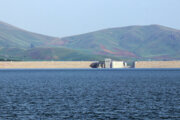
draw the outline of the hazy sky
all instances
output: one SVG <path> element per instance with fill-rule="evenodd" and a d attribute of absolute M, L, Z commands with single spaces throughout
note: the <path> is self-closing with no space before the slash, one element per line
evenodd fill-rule
<path fill-rule="evenodd" d="M 2 21 L 30 31 L 44 34 L 54 36 L 60 37 L 84 33 L 101 29 L 113 27 L 119 27 L 133 25 L 140 25 L 159 24 L 180 29 L 180 0 L 0 0 L 0 21 Z"/>

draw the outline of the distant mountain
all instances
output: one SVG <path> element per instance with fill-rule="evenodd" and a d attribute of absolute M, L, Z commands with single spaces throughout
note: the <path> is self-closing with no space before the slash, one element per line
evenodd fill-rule
<path fill-rule="evenodd" d="M 54 41 L 58 40 L 59 42 L 60 40 L 61 39 L 54 37 L 52 37 L 44 35 L 34 33 L 26 31 L 8 24 L 3 22 L 0 22 L 0 47 L 11 48 L 13 47 L 18 48 L 28 48 L 39 47 L 43 47 L 56 46 Z"/>
<path fill-rule="evenodd" d="M 64 44 L 62 40 L 58 38 L 39 34 L 30 32 L 13 26 L 3 22 L 0 22 L 0 60 L 101 60 L 105 58 L 107 56 L 101 55 L 96 55 L 79 50 L 68 48 L 63 47 L 62 44 Z"/>
<path fill-rule="evenodd" d="M 111 55 L 121 57 L 143 58 L 162 59 L 169 59 L 180 58 L 180 31 L 175 29 L 170 28 L 158 25 L 151 25 L 147 26 L 133 26 L 118 28 L 114 28 L 102 30 L 85 34 L 75 36 L 67 37 L 60 39 L 64 41 L 64 46 L 76 49 L 83 49 L 91 51 L 93 54 L 106 55 Z"/>
<path fill-rule="evenodd" d="M 84 34 L 62 38 L 52 37 L 44 35 L 33 33 L 10 25 L 6 23 L 0 22 L 0 60 L 4 59 L 25 60 L 101 60 L 107 57 L 119 60 L 147 60 L 151 59 L 158 60 L 171 60 L 180 59 L 180 30 L 158 25 L 140 26 L 131 26 L 118 28 L 114 28 L 102 30 Z"/>

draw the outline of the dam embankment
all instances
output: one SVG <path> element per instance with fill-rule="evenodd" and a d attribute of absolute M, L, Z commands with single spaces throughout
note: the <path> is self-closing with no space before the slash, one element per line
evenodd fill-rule
<path fill-rule="evenodd" d="M 13 61 L 7 62 L 2 61 L 4 62 L 0 62 L 0 69 L 46 69 L 50 68 L 54 69 L 59 68 L 91 68 L 90 65 L 97 61 Z M 136 61 L 134 64 L 134 68 L 180 68 L 180 61 Z"/>
<path fill-rule="evenodd" d="M 180 61 L 138 61 L 134 63 L 134 67 L 137 68 L 180 68 Z"/>
<path fill-rule="evenodd" d="M 21 61 L 16 62 L 12 61 L 14 62 L 0 62 L 0 69 L 27 69 L 25 68 L 29 69 L 27 68 L 37 69 L 35 68 L 39 69 L 44 68 L 44 69 L 49 68 L 91 68 L 90 65 L 90 64 L 94 62 L 95 61 L 34 61 L 36 62 L 32 61 L 23 62 Z"/>

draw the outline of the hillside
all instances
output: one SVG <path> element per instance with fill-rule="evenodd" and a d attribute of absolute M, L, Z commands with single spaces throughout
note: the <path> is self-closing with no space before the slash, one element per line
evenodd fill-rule
<path fill-rule="evenodd" d="M 147 60 L 151 59 L 158 60 L 171 60 L 180 59 L 180 30 L 158 25 L 138 26 L 132 26 L 117 28 L 106 29 L 89 33 L 73 36 L 62 38 L 58 38 L 34 33 L 12 26 L 6 23 L 0 22 L 0 59 L 6 58 L 4 59 L 29 60 L 101 60 L 107 57 L 119 60 Z"/>
<path fill-rule="evenodd" d="M 21 29 L 8 24 L 3 22 L 0 22 L 0 47 L 11 48 L 11 47 L 22 48 L 27 48 L 40 47 L 44 46 L 43 47 L 55 46 L 55 43 L 53 41 L 59 40 L 60 42 L 59 38 L 52 37 L 43 35 L 30 32 Z"/>
<path fill-rule="evenodd" d="M 74 60 L 101 60 L 107 57 L 108 56 L 103 55 L 96 55 L 89 53 L 83 52 L 86 50 L 82 50 L 84 51 L 68 48 L 66 48 L 62 46 L 63 42 L 60 38 L 52 37 L 35 33 L 30 32 L 13 26 L 3 22 L 0 22 L 0 61 L 3 60 Z M 109 56 L 110 57 L 114 58 L 112 57 L 114 56 Z"/>
<path fill-rule="evenodd" d="M 180 58 L 177 53 L 180 53 L 180 31 L 170 28 L 158 25 L 150 25 L 148 26 L 133 26 L 118 28 L 107 29 L 89 33 L 70 37 L 62 38 L 64 42 L 64 46 L 76 49 L 85 49 L 90 51 L 95 54 L 106 55 L 112 55 L 121 57 L 144 58 L 165 59 L 169 59 Z"/>
<path fill-rule="evenodd" d="M 92 61 L 101 60 L 107 57 L 107 56 L 100 55 L 102 56 L 90 54 L 86 54 L 80 51 L 75 50 L 67 48 L 35 48 L 29 49 L 13 48 L 1 48 L 0 51 L 0 61 L 8 60 L 27 61 L 31 60 L 32 61 L 36 60 L 41 61 L 49 61 L 53 60 L 58 61 L 88 61 L 88 60 Z"/>

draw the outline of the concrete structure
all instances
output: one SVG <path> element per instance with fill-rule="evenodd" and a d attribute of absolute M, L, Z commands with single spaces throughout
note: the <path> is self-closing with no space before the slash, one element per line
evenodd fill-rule
<path fill-rule="evenodd" d="M 105 68 L 112 68 L 112 60 L 108 58 L 106 58 L 105 61 L 104 65 L 105 63 Z"/>
<path fill-rule="evenodd" d="M 180 61 L 138 61 L 134 63 L 134 67 L 137 68 L 180 68 Z"/>
<path fill-rule="evenodd" d="M 127 68 L 127 63 L 126 63 L 122 61 L 112 61 L 112 68 Z"/>
<path fill-rule="evenodd" d="M 114 61 L 108 58 L 103 61 L 96 62 L 91 64 L 91 67 L 94 68 L 127 68 L 128 66 L 126 65 L 128 64 L 122 61 Z"/>
<path fill-rule="evenodd" d="M 20 68 L 22 69 L 31 68 L 35 68 L 33 69 L 40 68 L 38 69 L 43 68 L 91 68 L 90 65 L 91 64 L 95 61 L 39 61 L 33 62 L 27 61 L 29 62 L 0 62 L 0 69 L 16 69 Z"/>
<path fill-rule="evenodd" d="M 94 68 L 126 68 L 127 66 L 127 64 L 125 62 L 121 61 L 113 61 L 110 59 L 105 59 L 105 61 L 96 62 L 94 61 L 30 61 L 24 62 L 26 61 L 21 61 L 5 62 L 6 61 L 0 62 L 0 69 L 30 69 L 28 68 L 33 69 L 41 69 L 45 68 L 43 69 L 50 68 L 91 68 L 92 63 L 93 64 L 97 64 L 97 67 Z"/>

